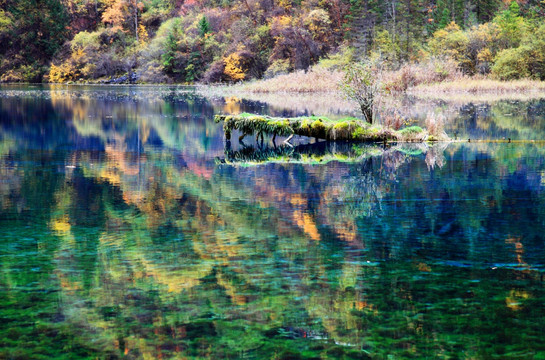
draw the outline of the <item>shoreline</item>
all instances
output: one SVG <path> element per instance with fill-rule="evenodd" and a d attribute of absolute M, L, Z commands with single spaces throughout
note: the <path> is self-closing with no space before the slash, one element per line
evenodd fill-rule
<path fill-rule="evenodd" d="M 420 84 L 409 88 L 405 91 L 391 91 L 383 96 L 389 98 L 401 96 L 409 96 L 421 99 L 453 101 L 468 100 L 463 98 L 471 95 L 471 101 L 486 102 L 501 100 L 525 100 L 545 98 L 545 81 L 533 80 L 528 79 L 503 81 L 486 78 L 467 78 L 465 79 L 424 84 Z M 0 87 L 42 86 L 47 87 L 82 87 L 86 86 L 107 87 L 147 87 L 151 88 L 170 87 L 191 90 L 203 96 L 233 96 L 264 97 L 277 95 L 306 96 L 326 96 L 331 95 L 339 98 L 343 97 L 340 90 L 331 86 L 325 88 L 321 87 L 309 87 L 307 83 L 299 90 L 295 87 L 281 89 L 273 87 L 263 90 L 269 82 L 277 78 L 262 80 L 254 80 L 233 84 L 214 83 L 210 84 L 196 83 L 192 84 L 176 83 L 136 83 L 106 84 L 102 82 L 45 83 L 38 83 L 8 82 L 0 83 Z M 290 77 L 293 73 L 279 76 L 282 77 Z"/>

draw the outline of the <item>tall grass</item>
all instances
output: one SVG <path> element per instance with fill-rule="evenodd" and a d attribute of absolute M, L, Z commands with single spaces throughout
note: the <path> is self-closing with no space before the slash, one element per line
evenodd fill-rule
<path fill-rule="evenodd" d="M 343 72 L 336 70 L 329 70 L 317 67 L 314 67 L 307 71 L 297 71 L 292 73 L 279 75 L 273 78 L 245 83 L 239 86 L 241 91 L 247 91 L 257 93 L 278 93 L 282 92 L 291 93 L 338 92 L 338 86 L 343 77 Z"/>
<path fill-rule="evenodd" d="M 474 77 L 472 78 L 465 78 L 435 83 L 421 84 L 413 88 L 411 92 L 423 94 L 424 93 L 434 94 L 441 93 L 469 93 L 473 94 L 484 93 L 502 94 L 507 93 L 534 92 L 545 92 L 545 82 L 541 81 L 525 79 L 519 80 L 503 81 L 485 78 Z"/>
<path fill-rule="evenodd" d="M 437 59 L 433 58 L 420 63 L 408 63 L 401 66 L 398 70 L 392 71 L 384 72 L 383 83 L 387 90 L 393 93 L 402 93 L 421 84 L 431 84 L 449 81 L 461 80 L 465 77 L 454 61 L 447 59 Z"/>
<path fill-rule="evenodd" d="M 448 137 L 444 129 L 445 123 L 445 116 L 442 114 L 437 114 L 432 112 L 428 112 L 425 122 L 426 130 L 427 128 L 428 133 L 438 139 L 443 139 Z"/>

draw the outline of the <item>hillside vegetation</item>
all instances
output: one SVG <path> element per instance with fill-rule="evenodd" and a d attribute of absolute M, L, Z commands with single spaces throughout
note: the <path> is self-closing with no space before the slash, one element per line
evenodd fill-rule
<path fill-rule="evenodd" d="M 521 78 L 545 80 L 545 2 L 536 0 L 506 2 L 491 0 L 174 0 L 0 0 L 0 82 L 134 82 L 151 83 L 238 82 L 251 79 L 272 78 L 278 75 L 311 68 L 315 70 L 335 72 L 356 61 L 367 59 L 380 62 L 392 73 L 391 86 L 403 88 L 455 78 L 460 74 L 489 76 L 501 80 Z M 427 78 L 421 78 L 419 66 L 427 72 Z"/>

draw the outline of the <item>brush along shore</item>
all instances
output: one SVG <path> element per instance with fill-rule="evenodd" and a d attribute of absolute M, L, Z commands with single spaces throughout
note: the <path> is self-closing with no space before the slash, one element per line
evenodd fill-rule
<path fill-rule="evenodd" d="M 427 130 L 417 126 L 412 126 L 397 130 L 377 125 L 370 124 L 357 118 L 350 117 L 335 121 L 324 117 L 312 116 L 308 117 L 286 118 L 272 117 L 245 113 L 237 115 L 215 115 L 214 119 L 216 123 L 223 122 L 223 128 L 227 139 L 229 140 L 233 131 L 238 129 L 242 134 L 239 138 L 240 141 L 247 135 L 256 135 L 256 139 L 263 138 L 263 134 L 272 135 L 274 141 L 277 136 L 288 137 L 287 142 L 294 135 L 310 137 L 331 141 L 381 142 L 389 141 L 396 142 L 450 141 L 449 137 L 443 132 L 436 134 L 430 134 Z"/>

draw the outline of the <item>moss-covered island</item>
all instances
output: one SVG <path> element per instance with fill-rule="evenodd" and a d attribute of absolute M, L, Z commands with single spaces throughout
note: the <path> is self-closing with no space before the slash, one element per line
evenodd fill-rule
<path fill-rule="evenodd" d="M 273 136 L 273 142 L 279 136 L 288 137 L 287 142 L 294 135 L 310 137 L 331 141 L 381 142 L 413 142 L 436 141 L 450 141 L 448 137 L 444 132 L 432 133 L 418 126 L 411 126 L 396 130 L 379 125 L 369 123 L 353 117 L 349 117 L 338 120 L 332 120 L 325 117 L 316 116 L 288 118 L 273 117 L 244 113 L 237 115 L 215 115 L 215 123 L 223 122 L 223 127 L 227 140 L 231 138 L 232 131 L 238 130 L 243 134 L 239 137 L 240 141 L 247 135 L 256 135 L 257 140 L 265 134 Z"/>

